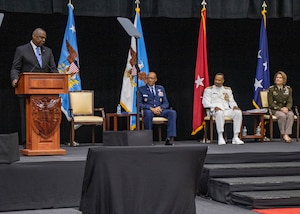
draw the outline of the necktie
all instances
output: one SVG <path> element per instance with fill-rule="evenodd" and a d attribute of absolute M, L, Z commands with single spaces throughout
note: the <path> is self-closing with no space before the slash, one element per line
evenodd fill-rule
<path fill-rule="evenodd" d="M 154 87 L 150 87 L 151 92 L 153 95 L 154 97 L 155 95 L 155 91 Z"/>
<path fill-rule="evenodd" d="M 40 67 L 42 67 L 42 58 L 41 54 L 40 47 L 36 47 L 36 56 L 39 63 Z"/>

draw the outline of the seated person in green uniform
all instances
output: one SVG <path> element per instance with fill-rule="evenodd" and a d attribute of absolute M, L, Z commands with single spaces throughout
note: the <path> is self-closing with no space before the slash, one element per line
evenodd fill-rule
<path fill-rule="evenodd" d="M 274 76 L 274 85 L 270 86 L 268 90 L 268 99 L 269 107 L 272 111 L 272 112 L 277 118 L 279 130 L 281 134 L 283 140 L 287 143 L 292 143 L 292 139 L 288 136 L 292 134 L 292 129 L 294 121 L 294 114 L 292 110 L 293 103 L 292 94 L 292 89 L 291 87 L 286 85 L 287 79 L 287 75 L 282 71 L 278 71 Z"/>

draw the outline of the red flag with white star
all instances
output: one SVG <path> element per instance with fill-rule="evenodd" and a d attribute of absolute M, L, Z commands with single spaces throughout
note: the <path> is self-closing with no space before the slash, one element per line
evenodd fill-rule
<path fill-rule="evenodd" d="M 202 97 L 204 89 L 209 86 L 208 64 L 207 59 L 206 35 L 206 8 L 203 8 L 201 11 L 200 30 L 199 28 L 198 42 L 197 53 L 195 73 L 194 90 L 193 113 L 193 120 L 192 129 L 193 127 L 192 135 L 194 135 L 203 128 L 204 122 L 205 113 L 204 110 L 202 103 Z"/>

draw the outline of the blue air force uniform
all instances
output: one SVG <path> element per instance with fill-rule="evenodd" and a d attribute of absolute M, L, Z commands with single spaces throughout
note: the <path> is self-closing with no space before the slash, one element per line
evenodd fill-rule
<path fill-rule="evenodd" d="M 176 137 L 176 111 L 174 110 L 168 109 L 169 105 L 169 104 L 165 91 L 164 87 L 160 85 L 153 85 L 154 90 L 153 94 L 151 91 L 149 85 L 146 85 L 144 86 L 139 87 L 139 103 L 144 112 L 144 121 L 145 129 L 152 129 L 152 122 L 154 115 L 150 108 L 154 108 L 160 106 L 162 110 L 162 111 L 159 116 L 164 117 L 168 119 L 167 132 L 167 137 Z"/>

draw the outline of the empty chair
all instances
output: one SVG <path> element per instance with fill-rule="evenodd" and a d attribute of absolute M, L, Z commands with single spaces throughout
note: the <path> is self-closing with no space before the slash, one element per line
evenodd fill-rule
<path fill-rule="evenodd" d="M 95 143 L 95 135 L 94 130 L 95 126 L 99 125 L 102 126 L 103 132 L 105 129 L 105 113 L 104 108 L 94 108 L 94 91 L 92 90 L 83 90 L 79 91 L 69 91 L 70 111 L 71 115 L 72 119 L 71 118 L 70 139 L 70 144 L 71 146 L 75 146 L 75 126 L 78 125 L 89 125 L 93 126 L 92 129 L 92 143 Z M 102 116 L 98 116 L 94 115 L 94 112 L 100 112 Z"/>

